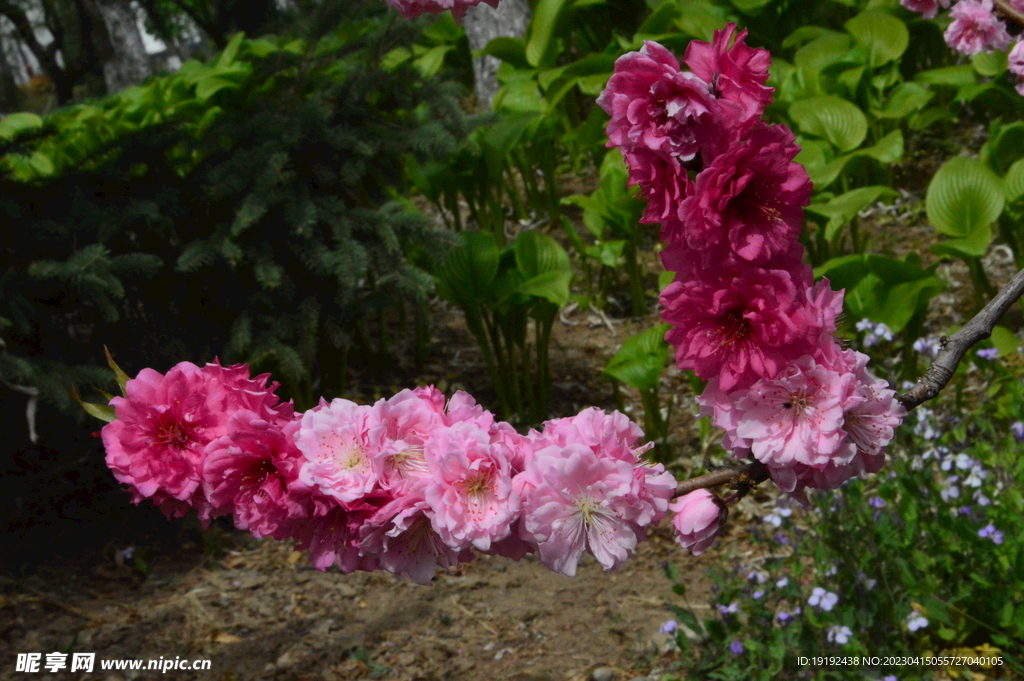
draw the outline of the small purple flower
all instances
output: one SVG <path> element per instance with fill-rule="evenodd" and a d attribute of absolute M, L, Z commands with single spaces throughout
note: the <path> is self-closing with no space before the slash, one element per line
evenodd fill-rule
<path fill-rule="evenodd" d="M 765 592 L 762 590 L 758 590 L 754 592 L 753 591 L 752 597 L 754 600 L 758 600 L 763 597 Z"/>
<path fill-rule="evenodd" d="M 783 577 L 776 582 L 776 587 L 779 588 L 783 588 L 788 585 L 789 582 L 788 577 Z"/>
<path fill-rule="evenodd" d="M 1017 421 L 1010 425 L 1010 429 L 1016 441 L 1020 442 L 1020 441 L 1024 440 L 1024 422 Z"/>
<path fill-rule="evenodd" d="M 982 538 L 990 538 L 995 544 L 1000 545 L 1003 543 L 1004 539 L 1003 533 L 995 528 L 993 524 L 989 523 L 988 525 L 977 532 L 977 535 Z"/>
<path fill-rule="evenodd" d="M 738 640 L 734 640 L 734 641 L 730 643 L 729 650 L 735 655 L 740 655 L 744 653 L 745 649 L 742 643 Z"/>
<path fill-rule="evenodd" d="M 940 345 L 937 339 L 930 337 L 923 337 L 914 342 L 913 349 L 919 353 L 927 357 L 934 358 L 938 353 L 940 349 Z"/>
<path fill-rule="evenodd" d="M 869 499 L 869 504 L 872 508 L 879 509 L 883 508 L 887 506 L 887 504 L 885 500 L 877 496 L 874 496 Z"/>
<path fill-rule="evenodd" d="M 784 535 L 780 533 L 776 535 L 776 539 L 781 543 L 784 545 L 788 545 L 788 538 Z"/>
<path fill-rule="evenodd" d="M 996 348 L 987 348 L 976 351 L 976 355 L 980 358 L 987 360 L 992 360 L 998 357 L 1000 351 Z"/>
<path fill-rule="evenodd" d="M 784 624 L 788 622 L 792 617 L 788 612 L 784 611 L 780 611 L 777 615 L 777 619 Z"/>
<path fill-rule="evenodd" d="M 721 615 L 736 614 L 739 610 L 738 602 L 734 601 L 727 606 L 719 604 L 718 608 Z"/>
<path fill-rule="evenodd" d="M 845 626 L 834 625 L 829 627 L 827 637 L 828 641 L 833 642 L 839 645 L 845 645 L 853 634 L 849 627 Z"/>
<path fill-rule="evenodd" d="M 829 592 L 820 587 L 816 587 L 812 590 L 812 594 L 808 599 L 808 604 L 812 606 L 818 606 L 824 611 L 830 611 L 838 601 L 838 597 L 835 593 Z"/>
<path fill-rule="evenodd" d="M 880 680 L 883 681 L 898 681 L 897 677 L 894 675 L 887 675 Z"/>
<path fill-rule="evenodd" d="M 922 629 L 928 626 L 929 622 L 919 611 L 915 610 L 908 616 L 906 624 L 909 631 L 912 632 Z"/>
<path fill-rule="evenodd" d="M 671 634 L 675 632 L 678 626 L 677 622 L 673 619 L 666 622 L 660 627 L 659 632 L 667 634 Z"/>

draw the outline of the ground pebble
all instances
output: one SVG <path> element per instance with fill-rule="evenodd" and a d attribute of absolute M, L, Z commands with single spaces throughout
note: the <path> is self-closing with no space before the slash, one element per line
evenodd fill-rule
<path fill-rule="evenodd" d="M 615 669 L 608 667 L 598 667 L 591 674 L 591 681 L 614 681 L 616 674 Z"/>

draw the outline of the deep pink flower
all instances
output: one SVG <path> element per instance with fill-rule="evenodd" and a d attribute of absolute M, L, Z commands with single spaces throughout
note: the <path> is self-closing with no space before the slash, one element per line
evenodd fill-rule
<path fill-rule="evenodd" d="M 251 409 L 266 420 L 281 423 L 292 417 L 291 403 L 281 404 L 273 392 L 277 384 L 265 387 L 265 375 L 250 380 L 245 366 L 222 367 L 217 363 L 201 368 L 189 362 L 182 362 L 163 375 L 151 369 L 143 369 L 136 378 L 129 380 L 126 387 L 127 396 L 111 399 L 118 418 L 101 429 L 107 464 L 118 481 L 128 485 L 135 504 L 149 497 L 170 516 L 181 516 L 185 505 L 197 508 L 203 520 L 208 520 L 210 511 L 202 487 L 201 472 L 207 443 L 226 434 L 227 419 L 239 408 Z"/>
<path fill-rule="evenodd" d="M 535 452 L 525 471 L 516 478 L 515 488 L 523 493 L 521 535 L 523 539 L 537 546 L 542 562 L 551 569 L 567 576 L 574 576 L 581 554 L 587 549 L 607 571 L 616 568 L 630 556 L 642 534 L 642 524 L 638 520 L 654 515 L 638 497 L 638 484 L 631 464 L 614 458 L 599 458 L 587 445 L 573 444 L 563 448 L 554 445 Z"/>
<path fill-rule="evenodd" d="M 473 558 L 469 551 L 454 549 L 446 545 L 433 529 L 428 514 L 429 506 L 422 496 L 415 494 L 407 494 L 396 499 L 382 508 L 360 529 L 360 553 L 365 556 L 377 557 L 382 568 L 398 576 L 407 576 L 417 584 L 425 585 L 431 582 L 438 568 L 454 568 L 461 562 L 467 562 Z"/>
<path fill-rule="evenodd" d="M 803 227 L 803 207 L 809 202 L 812 186 L 805 169 L 792 160 L 800 150 L 791 131 L 783 125 L 770 126 L 759 124 L 752 131 L 746 144 L 734 144 L 698 175 L 692 195 L 680 204 L 678 214 L 679 237 L 696 253 L 701 254 L 703 266 L 714 266 L 734 253 L 743 260 L 758 264 L 790 251 Z"/>
<path fill-rule="evenodd" d="M 664 159 L 684 163 L 692 161 L 703 148 L 720 144 L 715 100 L 707 83 L 692 73 L 681 71 L 678 59 L 658 42 L 646 41 L 641 51 L 628 53 L 616 60 L 615 71 L 597 102 L 611 117 L 607 130 L 609 147 L 620 147 L 625 153 L 643 149 L 655 152 Z"/>
<path fill-rule="evenodd" d="M 782 468 L 800 464 L 816 467 L 824 467 L 833 460 L 845 437 L 843 400 L 854 377 L 850 374 L 841 374 L 815 362 L 809 355 L 789 363 L 775 379 L 761 379 L 736 401 L 736 436 L 748 442 L 754 457 L 771 468 Z"/>
<path fill-rule="evenodd" d="M 317 487 L 321 493 L 331 496 L 342 502 L 352 502 L 367 494 L 374 488 L 379 476 L 374 466 L 369 437 L 373 408 L 338 398 L 328 404 L 323 399 L 319 406 L 304 413 L 295 436 L 295 443 L 304 458 L 299 478 L 307 485 Z"/>
<path fill-rule="evenodd" d="M 483 3 L 496 8 L 499 0 L 386 0 L 387 4 L 396 10 L 404 19 L 412 19 L 424 14 L 438 15 L 446 10 L 450 10 L 456 22 L 460 24 L 469 8 Z"/>
<path fill-rule="evenodd" d="M 499 442 L 492 445 L 490 434 L 470 420 L 445 428 L 437 429 L 425 445 L 426 460 L 432 476 L 423 482 L 422 488 L 432 526 L 444 543 L 453 549 L 464 549 L 471 545 L 480 550 L 490 550 L 492 543 L 509 536 L 511 524 L 519 515 L 520 497 L 513 492 L 509 461 L 511 452 Z"/>
<path fill-rule="evenodd" d="M 262 420 L 253 412 L 243 409 L 235 412 L 229 420 L 226 435 L 208 444 L 202 470 L 204 490 L 215 514 L 233 513 L 236 528 L 250 531 L 255 537 L 273 536 L 280 539 L 291 535 L 290 520 L 307 517 L 311 512 L 311 489 L 298 480 L 303 458 L 294 445 L 293 436 L 299 425 L 297 420 L 282 426 Z"/>
<path fill-rule="evenodd" d="M 947 43 L 951 48 L 967 55 L 973 55 L 983 51 L 1003 50 L 1009 47 L 1012 40 L 1004 23 L 993 14 L 993 0 L 959 0 L 950 11 L 950 16 L 954 20 L 947 28 L 944 35 Z"/>
<path fill-rule="evenodd" d="M 920 13 L 924 19 L 933 19 L 937 16 L 940 6 L 944 9 L 949 8 L 950 0 L 901 0 L 899 4 L 910 11 Z"/>
<path fill-rule="evenodd" d="M 686 169 L 675 159 L 665 159 L 656 152 L 641 148 L 629 152 L 623 151 L 629 171 L 629 186 L 640 186 L 640 196 L 649 202 L 639 222 L 647 224 L 657 224 L 676 217 L 679 205 L 686 197 L 692 186 Z M 667 240 L 663 231 L 662 240 Z"/>
<path fill-rule="evenodd" d="M 743 129 L 761 116 L 765 106 L 771 102 L 774 88 L 764 86 L 768 78 L 771 61 L 770 53 L 766 50 L 745 45 L 746 28 L 733 37 L 737 27 L 735 23 L 729 23 L 725 28 L 715 31 L 712 43 L 696 40 L 690 42 L 685 53 L 683 60 L 693 73 L 709 84 L 720 99 L 722 115 L 730 127 Z"/>
<path fill-rule="evenodd" d="M 676 535 L 676 541 L 684 548 L 690 548 L 695 556 L 702 554 L 713 542 L 724 524 L 728 514 L 725 504 L 715 495 L 706 489 L 699 489 L 673 501 L 669 508 L 674 514 L 672 522 Z"/>
<path fill-rule="evenodd" d="M 810 276 L 808 266 L 798 265 L 796 272 L 749 267 L 717 272 L 709 271 L 697 276 L 675 281 L 661 293 L 662 317 L 674 327 L 666 333 L 666 340 L 676 347 L 676 363 L 679 368 L 694 370 L 699 377 L 706 380 L 719 377 L 721 390 L 730 391 L 736 387 L 747 387 L 760 378 L 773 378 L 792 358 L 813 352 L 820 332 L 816 311 L 809 303 L 802 287 Z"/>
<path fill-rule="evenodd" d="M 1021 80 L 1016 87 L 1018 93 L 1024 96 L 1024 39 L 1017 42 L 1009 54 L 1009 59 L 1008 70 Z M 1024 6 L 1019 10 L 1024 14 Z"/>

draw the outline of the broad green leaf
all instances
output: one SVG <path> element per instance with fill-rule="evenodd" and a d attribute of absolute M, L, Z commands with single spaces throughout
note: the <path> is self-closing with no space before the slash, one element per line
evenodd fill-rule
<path fill-rule="evenodd" d="M 245 36 L 244 32 L 240 32 L 235 34 L 229 43 L 218 57 L 215 63 L 215 67 L 226 67 L 231 65 L 235 60 L 239 50 L 244 40 Z"/>
<path fill-rule="evenodd" d="M 782 47 L 785 49 L 798 48 L 809 42 L 823 37 L 842 36 L 842 33 L 824 27 L 812 25 L 808 25 L 799 27 L 783 40 Z"/>
<path fill-rule="evenodd" d="M 540 66 L 551 58 L 554 51 L 556 39 L 555 31 L 560 18 L 566 8 L 572 4 L 572 0 L 540 0 L 534 8 L 528 37 L 525 48 L 525 55 L 529 64 L 533 66 Z"/>
<path fill-rule="evenodd" d="M 835 96 L 830 95 L 794 102 L 789 109 L 789 115 L 799 127 L 801 132 L 826 139 L 841 151 L 849 151 L 859 146 L 866 136 L 867 128 L 867 121 L 860 109 L 848 101 Z"/>
<path fill-rule="evenodd" d="M 218 92 L 224 89 L 236 88 L 237 84 L 231 81 L 216 75 L 211 75 L 200 79 L 196 85 L 196 97 L 201 101 L 206 101 Z"/>
<path fill-rule="evenodd" d="M 1001 357 L 1008 357 L 1016 354 L 1020 344 L 1014 333 L 1006 327 L 997 325 L 993 329 L 990 335 L 990 339 L 994 347 L 998 349 Z"/>
<path fill-rule="evenodd" d="M 18 135 L 27 131 L 37 130 L 41 128 L 43 124 L 43 119 L 34 113 L 24 112 L 20 112 L 7 115 L 2 119 L 0 119 L 0 139 L 7 140 L 13 139 Z"/>
<path fill-rule="evenodd" d="M 519 293 L 546 299 L 560 308 L 568 302 L 570 295 L 570 285 L 573 273 L 568 269 L 559 271 L 547 271 L 526 280 L 517 289 Z"/>
<path fill-rule="evenodd" d="M 1000 75 L 1007 70 L 1008 64 L 1008 56 L 1007 52 L 998 50 L 990 53 L 986 52 L 980 52 L 974 55 L 971 59 L 973 67 L 978 74 L 988 77 L 995 77 Z"/>
<path fill-rule="evenodd" d="M 1007 125 L 999 127 L 998 131 L 984 144 L 979 155 L 982 160 L 999 175 L 1004 175 L 1013 163 L 1024 157 L 1024 121 L 1016 121 Z"/>
<path fill-rule="evenodd" d="M 880 110 L 875 110 L 871 112 L 877 119 L 903 119 L 924 108 L 934 96 L 933 92 L 916 82 L 904 82 L 892 90 L 884 107 Z"/>
<path fill-rule="evenodd" d="M 1015 203 L 1024 198 L 1024 158 L 1015 162 L 1009 169 L 1006 174 L 1004 182 L 1004 189 L 1007 203 Z"/>
<path fill-rule="evenodd" d="M 943 67 L 919 72 L 914 78 L 918 82 L 926 84 L 943 85 L 948 85 L 958 87 L 975 84 L 977 81 L 977 77 L 972 66 L 968 65 Z"/>
<path fill-rule="evenodd" d="M 714 8 L 709 5 L 694 3 L 681 4 L 682 13 L 675 22 L 679 30 L 688 35 L 701 40 L 712 41 L 714 32 L 726 26 L 727 20 L 720 8 Z"/>
<path fill-rule="evenodd" d="M 472 308 L 480 301 L 488 298 L 498 270 L 499 252 L 494 236 L 485 232 L 462 232 L 460 245 L 451 252 L 437 271 L 439 295 L 464 309 Z"/>
<path fill-rule="evenodd" d="M 986 254 L 993 238 L 993 231 L 991 225 L 978 226 L 965 237 L 944 240 L 932 245 L 931 249 L 934 253 L 942 255 L 951 255 L 963 258 L 981 258 Z"/>
<path fill-rule="evenodd" d="M 497 111 L 505 111 L 517 113 L 543 113 L 547 107 L 538 88 L 537 82 L 531 79 L 508 83 L 502 87 L 495 97 L 493 107 Z"/>
<path fill-rule="evenodd" d="M 831 240 L 840 229 L 854 218 L 862 210 L 873 204 L 883 196 L 897 196 L 896 192 L 887 186 L 869 186 L 852 190 L 834 198 L 823 204 L 812 204 L 806 208 L 807 212 L 821 216 L 828 219 L 825 230 L 826 239 Z"/>
<path fill-rule="evenodd" d="M 926 194 L 926 207 L 928 219 L 937 231 L 948 236 L 959 237 L 976 237 L 971 240 L 976 245 L 979 232 L 991 229 L 991 225 L 1003 211 L 1004 197 L 999 178 L 979 160 L 965 157 L 954 157 L 945 163 L 933 177 Z"/>
<path fill-rule="evenodd" d="M 429 78 L 437 74 L 443 65 L 445 57 L 449 51 L 455 49 L 454 45 L 442 45 L 428 49 L 422 56 L 414 60 L 413 64 L 424 78 Z"/>
<path fill-rule="evenodd" d="M 794 65 L 816 79 L 823 69 L 844 59 L 849 52 L 853 42 L 849 36 L 839 33 L 833 33 L 813 40 L 802 47 L 794 54 Z"/>
<path fill-rule="evenodd" d="M 874 145 L 854 152 L 859 155 L 863 155 L 874 159 L 884 164 L 891 164 L 899 162 L 902 158 L 904 146 L 904 138 L 901 130 L 896 129 L 881 139 Z"/>
<path fill-rule="evenodd" d="M 482 55 L 487 55 L 495 57 L 519 69 L 529 69 L 530 65 L 526 58 L 525 45 L 522 39 L 510 37 L 498 37 L 490 41 L 480 53 Z"/>
<path fill-rule="evenodd" d="M 513 245 L 516 263 L 519 270 L 527 280 L 545 273 L 571 271 L 568 255 L 559 243 L 550 237 L 535 231 L 525 231 L 520 234 Z"/>
<path fill-rule="evenodd" d="M 846 22 L 845 27 L 858 43 L 867 49 L 869 66 L 876 67 L 898 59 L 907 49 L 909 42 L 909 33 L 903 21 L 881 9 L 873 9 L 861 13 Z"/>
<path fill-rule="evenodd" d="M 668 324 L 659 324 L 625 340 L 619 351 L 613 356 L 604 369 L 604 373 L 628 385 L 643 390 L 651 390 L 656 388 L 661 374 L 665 367 L 669 352 L 669 345 L 664 339 L 665 332 L 670 328 Z"/>
<path fill-rule="evenodd" d="M 754 14 L 767 5 L 772 0 L 731 0 L 731 4 L 740 12 L 744 14 Z"/>
<path fill-rule="evenodd" d="M 604 241 L 595 244 L 587 248 L 585 252 L 587 256 L 597 261 L 604 266 L 614 269 L 618 268 L 622 263 L 621 258 L 627 241 L 623 239 L 618 240 Z"/>

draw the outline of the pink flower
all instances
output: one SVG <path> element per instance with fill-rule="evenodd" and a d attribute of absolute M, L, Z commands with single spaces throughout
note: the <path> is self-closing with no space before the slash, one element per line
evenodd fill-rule
<path fill-rule="evenodd" d="M 404 19 L 413 19 L 425 13 L 435 15 L 440 14 L 446 10 L 450 10 L 456 22 L 460 24 L 469 8 L 483 3 L 496 8 L 499 0 L 386 0 L 388 5 L 395 9 Z"/>
<path fill-rule="evenodd" d="M 652 515 L 638 500 L 638 483 L 628 462 L 612 458 L 599 458 L 587 445 L 573 444 L 563 448 L 554 445 L 535 452 L 525 471 L 516 478 L 516 490 L 522 490 L 523 501 L 521 531 L 522 538 L 537 546 L 542 562 L 551 569 L 567 576 L 574 576 L 581 554 L 588 549 L 607 571 L 617 567 L 632 554 L 641 535 L 642 526 L 638 519 Z"/>
<path fill-rule="evenodd" d="M 967 55 L 973 55 L 983 51 L 1004 50 L 1011 44 L 1011 38 L 1004 23 L 993 14 L 993 0 L 959 0 L 950 11 L 950 15 L 954 20 L 947 28 L 944 35 L 947 43 L 951 48 Z"/>
<path fill-rule="evenodd" d="M 649 201 L 640 222 L 647 224 L 657 224 L 675 217 L 679 205 L 686 197 L 692 186 L 686 169 L 675 159 L 666 159 L 655 152 L 643 148 L 623 153 L 629 170 L 629 187 L 639 185 L 641 197 Z M 663 232 L 661 240 L 667 240 Z"/>
<path fill-rule="evenodd" d="M 335 399 L 329 404 L 322 400 L 319 406 L 304 413 L 295 436 L 295 443 L 304 458 L 299 478 L 307 485 L 317 487 L 321 493 L 331 496 L 342 502 L 352 502 L 370 492 L 378 480 L 370 450 L 369 435 L 372 411 L 371 407 L 359 405 L 345 399 Z"/>
<path fill-rule="evenodd" d="M 375 469 L 379 473 L 381 485 L 386 489 L 405 480 L 430 477 L 423 450 L 424 444 L 435 430 L 447 424 L 443 394 L 432 386 L 413 390 L 404 390 L 386 400 L 382 399 L 373 405 L 369 421 L 371 425 L 367 439 L 373 451 Z"/>
<path fill-rule="evenodd" d="M 701 555 L 713 542 L 724 524 L 728 514 L 727 508 L 718 497 L 706 489 L 699 489 L 673 501 L 669 508 L 675 514 L 671 521 L 676 533 L 676 541 L 684 548 L 691 548 L 693 555 Z"/>
<path fill-rule="evenodd" d="M 1018 93 L 1024 96 L 1024 41 L 1018 41 L 1010 52 L 1008 70 L 1019 78 L 1021 82 L 1016 86 Z M 1021 8 L 1020 12 L 1024 13 L 1024 8 Z"/>
<path fill-rule="evenodd" d="M 820 331 L 818 316 L 807 300 L 803 287 L 810 278 L 810 268 L 798 263 L 796 271 L 741 267 L 719 272 L 712 271 L 674 282 L 661 293 L 662 318 L 673 326 L 666 335 L 666 340 L 676 347 L 676 365 L 682 369 L 693 369 L 700 378 L 707 380 L 718 377 L 722 391 L 748 386 L 761 378 L 774 378 L 791 359 L 813 351 Z"/>
<path fill-rule="evenodd" d="M 182 362 L 163 375 L 151 369 L 144 369 L 126 384 L 126 397 L 116 397 L 111 400 L 118 418 L 101 429 L 107 464 L 118 481 L 129 486 L 135 504 L 149 497 L 170 516 L 182 515 L 186 505 L 197 508 L 204 520 L 208 519 L 210 510 L 203 492 L 201 473 L 207 443 L 226 434 L 229 415 L 241 408 L 251 409 L 265 420 L 281 423 L 292 417 L 291 403 L 281 404 L 273 392 L 277 384 L 265 387 L 265 375 L 250 380 L 245 366 L 223 367 L 216 363 L 200 368 L 190 362 Z"/>
<path fill-rule="evenodd" d="M 808 355 L 788 365 L 777 378 L 758 381 L 736 403 L 736 435 L 748 442 L 754 457 L 771 468 L 781 468 L 801 464 L 819 468 L 831 463 L 845 436 L 843 400 L 854 377 L 850 374 L 841 374 L 817 363 Z"/>
<path fill-rule="evenodd" d="M 719 144 L 716 102 L 707 83 L 692 73 L 680 71 L 678 61 L 672 53 L 658 43 L 647 40 L 640 52 L 630 52 L 616 60 L 615 71 L 597 102 L 611 117 L 607 130 L 609 147 L 620 147 L 625 153 L 644 149 L 656 153 L 663 159 L 683 163 L 693 160 L 703 147 Z"/>
<path fill-rule="evenodd" d="M 455 549 L 467 548 L 471 545 L 480 550 L 489 550 L 492 544 L 508 536 L 511 530 L 510 525 L 517 518 L 520 505 L 519 495 L 513 493 L 509 459 L 511 452 L 500 443 L 492 446 L 490 434 L 471 421 L 436 430 L 426 444 L 425 453 L 432 476 L 424 482 L 422 488 L 432 526 L 444 543 Z"/>
<path fill-rule="evenodd" d="M 703 266 L 713 266 L 733 254 L 756 265 L 790 251 L 803 227 L 803 207 L 809 202 L 812 186 L 803 166 L 792 161 L 799 149 L 790 130 L 783 125 L 769 126 L 761 124 L 753 129 L 746 144 L 734 144 L 698 175 L 692 194 L 679 206 L 677 222 L 669 235 L 682 240 L 696 253 L 701 254 Z"/>
<path fill-rule="evenodd" d="M 307 517 L 311 510 L 310 489 L 298 481 L 302 458 L 293 441 L 294 432 L 299 427 L 296 420 L 283 427 L 263 420 L 253 412 L 243 409 L 235 412 L 229 420 L 226 435 L 213 441 L 207 446 L 202 471 L 205 493 L 216 514 L 233 512 L 236 528 L 250 531 L 255 537 L 273 536 L 280 539 L 291 535 L 290 519 Z"/>
<path fill-rule="evenodd" d="M 361 527 L 359 550 L 362 555 L 376 557 L 382 568 L 398 576 L 407 576 L 417 584 L 425 585 L 431 582 L 438 568 L 454 568 L 461 562 L 467 562 L 472 559 L 472 553 L 447 546 L 433 529 L 427 513 L 430 508 L 421 495 L 408 494 L 396 499 L 382 508 L 366 523 Z"/>
<path fill-rule="evenodd" d="M 910 11 L 920 13 L 924 19 L 933 19 L 937 16 L 940 6 L 944 9 L 949 8 L 950 0 L 901 0 L 900 5 Z"/>
<path fill-rule="evenodd" d="M 771 102 L 774 89 L 764 85 L 768 78 L 771 59 L 768 50 L 749 47 L 745 43 L 746 29 L 741 31 L 732 39 L 737 27 L 735 23 L 729 23 L 725 28 L 715 31 L 712 43 L 694 40 L 689 43 L 683 59 L 692 72 L 706 82 L 711 83 L 714 92 L 720 97 L 722 114 L 732 126 L 743 128 L 760 117 L 766 105 Z"/>

